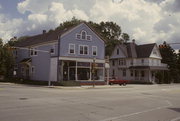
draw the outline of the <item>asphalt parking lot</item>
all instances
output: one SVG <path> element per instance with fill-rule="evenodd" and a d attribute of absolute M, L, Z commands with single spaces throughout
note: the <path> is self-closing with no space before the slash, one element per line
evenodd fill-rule
<path fill-rule="evenodd" d="M 116 85 L 110 86 L 97 86 L 94 88 L 88 86 L 82 87 L 43 87 L 33 86 L 21 85 L 6 83 L 0 83 L 0 121 L 180 121 L 180 84 L 160 85 L 134 85 L 120 86 Z"/>

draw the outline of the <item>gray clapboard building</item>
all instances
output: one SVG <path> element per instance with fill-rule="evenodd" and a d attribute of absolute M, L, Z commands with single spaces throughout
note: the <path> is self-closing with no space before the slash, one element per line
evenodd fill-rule
<path fill-rule="evenodd" d="M 155 77 L 156 72 L 160 71 L 167 70 L 167 65 L 162 63 L 161 62 L 162 57 L 161 56 L 159 49 L 156 43 L 140 45 L 137 45 L 134 40 L 133 42 L 128 43 L 124 44 L 120 44 L 116 46 L 110 58 L 110 76 L 114 78 L 118 79 L 142 82 L 149 82 L 154 83 L 156 78 Z"/>

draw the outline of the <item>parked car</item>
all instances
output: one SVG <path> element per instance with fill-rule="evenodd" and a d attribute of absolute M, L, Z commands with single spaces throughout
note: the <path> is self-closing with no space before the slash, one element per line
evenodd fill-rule
<path fill-rule="evenodd" d="M 124 85 L 125 86 L 128 82 L 128 80 L 119 80 L 114 78 L 114 79 L 109 80 L 109 85 L 115 84 Z"/>

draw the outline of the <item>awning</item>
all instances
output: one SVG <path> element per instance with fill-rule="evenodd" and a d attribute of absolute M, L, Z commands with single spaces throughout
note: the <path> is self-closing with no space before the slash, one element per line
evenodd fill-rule
<path fill-rule="evenodd" d="M 20 63 L 27 63 L 31 62 L 31 58 L 26 58 L 22 60 L 21 59 Z"/>

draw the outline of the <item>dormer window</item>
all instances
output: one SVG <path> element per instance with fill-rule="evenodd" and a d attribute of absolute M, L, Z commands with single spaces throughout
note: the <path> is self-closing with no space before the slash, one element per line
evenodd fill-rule
<path fill-rule="evenodd" d="M 117 49 L 117 55 L 119 55 L 119 49 Z"/>

